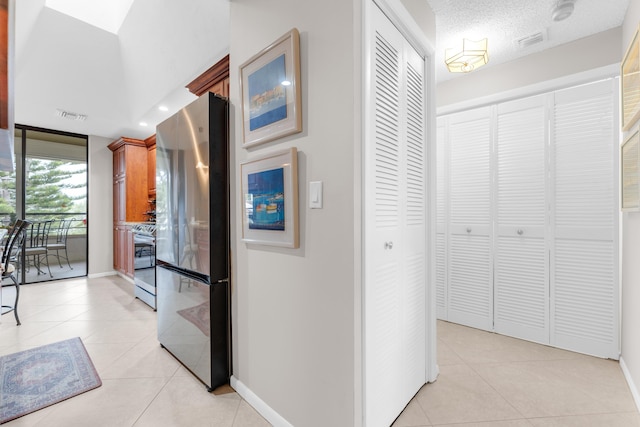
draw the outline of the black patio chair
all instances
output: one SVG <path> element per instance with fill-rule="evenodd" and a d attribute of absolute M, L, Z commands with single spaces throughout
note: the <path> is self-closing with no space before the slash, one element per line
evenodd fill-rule
<path fill-rule="evenodd" d="M 23 245 L 24 245 L 26 230 L 32 223 L 24 220 L 17 220 L 13 227 L 9 230 L 5 246 L 0 257 L 0 262 L 2 269 L 0 280 L 0 291 L 11 287 L 15 287 L 15 298 L 12 305 L 6 304 L 3 297 L 1 307 L 3 315 L 13 311 L 18 326 L 21 324 L 18 314 L 18 306 L 20 291 L 20 284 L 17 278 L 17 272 L 21 263 Z"/>
<path fill-rule="evenodd" d="M 73 268 L 70 263 L 67 246 L 67 240 L 69 231 L 71 224 L 75 221 L 75 217 L 70 219 L 61 219 L 60 218 L 56 235 L 56 239 L 55 243 L 51 243 L 46 245 L 47 251 L 47 256 L 55 256 L 59 262 L 60 268 L 64 268 L 61 263 L 61 258 L 65 259 L 70 269 L 74 269 Z M 64 251 L 64 255 L 60 255 L 60 251 Z M 51 252 L 55 251 L 55 253 Z"/>

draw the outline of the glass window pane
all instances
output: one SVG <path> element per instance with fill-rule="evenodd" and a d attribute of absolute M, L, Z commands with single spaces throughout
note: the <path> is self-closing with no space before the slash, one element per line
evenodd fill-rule
<path fill-rule="evenodd" d="M 31 237 L 26 244 L 32 246 L 47 246 L 46 254 L 37 256 L 28 256 L 26 261 L 25 278 L 26 283 L 63 278 L 83 276 L 87 273 L 87 138 L 38 130 L 26 129 L 24 144 L 24 217 L 41 225 L 37 232 L 35 227 Z M 44 237 L 32 237 L 43 229 L 47 232 Z M 20 163 L 23 157 L 16 153 L 16 157 Z M 21 175 L 19 163 L 17 175 Z"/>

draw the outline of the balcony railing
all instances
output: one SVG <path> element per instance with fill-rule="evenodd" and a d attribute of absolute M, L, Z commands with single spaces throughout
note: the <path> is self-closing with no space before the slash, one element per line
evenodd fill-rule
<path fill-rule="evenodd" d="M 52 219 L 56 221 L 62 219 L 66 219 L 71 218 L 76 220 L 72 222 L 69 232 L 69 235 L 86 235 L 87 222 L 86 219 L 86 213 L 82 212 L 77 212 L 75 213 L 27 213 L 25 217 L 28 220 L 36 221 L 41 220 L 47 220 Z M 0 212 L 0 227 L 8 228 L 15 220 L 16 216 L 12 213 L 4 213 Z M 56 228 L 56 222 L 52 228 L 52 232 L 55 232 Z"/>

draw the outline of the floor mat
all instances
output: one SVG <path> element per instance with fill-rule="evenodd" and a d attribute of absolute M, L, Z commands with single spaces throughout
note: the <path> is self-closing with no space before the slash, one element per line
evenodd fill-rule
<path fill-rule="evenodd" d="M 71 339 L 50 344 L 0 357 L 0 424 L 14 419 L 98 387 L 102 384 L 93 364 L 80 338 L 76 337 Z"/>

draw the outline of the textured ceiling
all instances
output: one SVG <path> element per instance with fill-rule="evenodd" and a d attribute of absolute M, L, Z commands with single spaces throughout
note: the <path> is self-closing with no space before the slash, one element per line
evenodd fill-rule
<path fill-rule="evenodd" d="M 436 77 L 439 82 L 464 75 L 449 73 L 444 65 L 444 49 L 459 45 L 463 38 L 474 40 L 488 38 L 489 62 L 485 67 L 493 66 L 613 28 L 621 26 L 630 0 L 576 0 L 574 13 L 568 18 L 559 22 L 554 22 L 551 17 L 551 12 L 558 0 L 427 0 L 436 16 Z M 546 40 L 522 49 L 518 45 L 517 40 L 537 32 L 546 33 Z"/>

